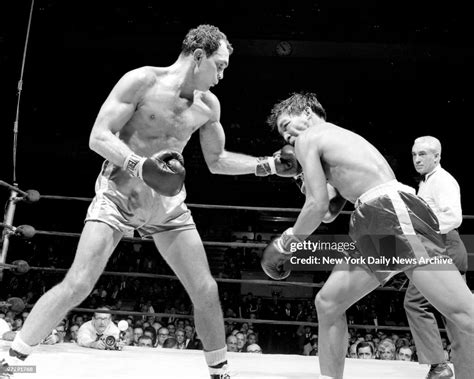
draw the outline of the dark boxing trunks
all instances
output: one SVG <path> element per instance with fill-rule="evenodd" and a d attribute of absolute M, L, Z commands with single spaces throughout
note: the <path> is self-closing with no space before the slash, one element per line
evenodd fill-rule
<path fill-rule="evenodd" d="M 363 260 L 381 283 L 385 284 L 389 279 L 398 273 L 412 268 L 430 264 L 436 256 L 442 261 L 446 255 L 446 251 L 436 216 L 425 202 L 414 194 L 408 192 L 404 185 L 395 180 L 373 188 L 362 195 L 355 203 L 355 209 L 351 216 L 349 234 L 356 243 Z"/>

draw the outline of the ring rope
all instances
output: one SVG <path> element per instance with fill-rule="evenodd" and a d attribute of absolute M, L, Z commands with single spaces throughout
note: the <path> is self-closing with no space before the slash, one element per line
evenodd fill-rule
<path fill-rule="evenodd" d="M 268 207 L 246 206 L 220 205 L 212 204 L 208 204 L 186 203 L 187 206 L 191 208 L 216 209 L 219 210 L 246 210 L 253 211 L 276 212 L 280 212 L 297 213 L 301 211 L 301 208 L 290 208 Z M 84 197 L 73 197 L 54 195 L 41 195 L 41 199 L 52 200 L 67 200 L 88 201 L 88 202 L 92 201 L 92 198 Z M 474 215 L 462 215 L 463 219 L 474 219 Z M 349 215 L 353 212 L 344 210 L 339 213 Z"/>
<path fill-rule="evenodd" d="M 245 206 L 219 205 L 207 204 L 186 203 L 187 206 L 191 208 L 217 209 L 226 210 L 224 209 L 243 210 L 257 211 L 280 212 L 299 212 L 302 210 L 299 208 L 285 208 L 267 207 Z M 92 201 L 92 198 L 84 197 L 72 197 L 52 195 L 41 195 L 41 199 L 54 200 L 67 200 L 88 201 L 88 202 Z"/>
<path fill-rule="evenodd" d="M 204 246 L 225 247 L 232 247 L 255 248 L 263 248 L 267 247 L 267 243 L 241 242 L 231 242 L 209 241 L 202 241 Z M 70 237 L 80 237 L 81 235 L 80 233 L 68 232 L 46 231 L 40 230 L 36 230 L 35 233 L 42 235 L 50 235 Z M 140 237 L 123 237 L 122 240 L 130 242 L 153 242 L 153 239 L 149 238 L 144 239 Z M 467 253 L 467 256 L 474 255 L 474 253 Z"/>
<path fill-rule="evenodd" d="M 300 321 L 287 321 L 283 320 L 261 319 L 235 318 L 231 318 L 225 317 L 224 321 L 236 322 L 241 323 L 262 324 L 285 325 L 289 325 L 298 326 L 303 325 L 317 328 L 319 323 Z M 101 310 L 101 313 L 107 313 L 125 316 L 139 316 L 172 317 L 179 319 L 183 318 L 190 319 L 194 319 L 194 315 L 188 315 L 164 313 L 155 313 L 119 310 Z M 373 325 L 349 324 L 348 327 L 355 329 L 374 329 L 402 331 L 411 331 L 410 327 L 406 326 L 395 326 Z M 79 312 L 94 313 L 98 311 L 96 309 L 82 308 L 78 307 L 71 309 L 71 312 Z M 439 329 L 442 333 L 446 329 Z M 28 308 L 32 306 L 27 306 Z"/>
<path fill-rule="evenodd" d="M 230 242 L 208 241 L 203 241 L 203 244 L 207 246 L 224 247 L 237 247 L 260 248 L 264 248 L 268 245 L 264 243 L 259 243 L 247 242 L 249 243 L 241 242 Z M 64 232 L 50 231 L 36 230 L 36 234 L 45 235 L 52 235 L 68 237 L 80 237 L 81 235 L 80 233 L 72 232 Z M 153 242 L 153 239 L 149 238 L 144 239 L 140 237 L 123 237 L 121 240 L 131 242 Z"/>
<path fill-rule="evenodd" d="M 237 284 L 242 284 L 242 283 L 262 285 L 279 286 L 291 286 L 311 288 L 322 288 L 324 284 L 292 281 L 274 281 L 263 279 L 242 279 L 220 278 L 214 278 L 217 282 Z M 156 279 L 180 280 L 176 276 L 163 274 L 141 273 L 128 272 L 108 271 L 104 271 L 102 275 L 109 276 L 132 277 Z M 69 269 L 48 267 L 29 266 L 29 270 L 56 273 L 67 273 Z M 381 287 L 376 290 L 398 292 L 406 291 L 403 289 L 399 289 L 391 287 Z M 13 264 L 0 263 L 0 268 L 9 269 L 14 270 L 17 266 Z"/>
<path fill-rule="evenodd" d="M 0 186 L 3 186 L 24 196 L 28 196 L 28 193 L 20 189 L 19 188 L 4 181 L 0 180 Z"/>

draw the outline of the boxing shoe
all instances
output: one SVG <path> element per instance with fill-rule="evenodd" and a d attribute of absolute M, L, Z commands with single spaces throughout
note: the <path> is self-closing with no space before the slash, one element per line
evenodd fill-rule
<path fill-rule="evenodd" d="M 445 379 L 452 378 L 453 376 L 453 372 L 446 362 L 445 362 L 434 365 L 431 365 L 430 371 L 428 373 L 426 377 L 426 379 Z"/>
<path fill-rule="evenodd" d="M 219 368 L 209 368 L 210 372 L 210 379 L 231 379 L 231 373 L 228 365 L 226 364 Z"/>

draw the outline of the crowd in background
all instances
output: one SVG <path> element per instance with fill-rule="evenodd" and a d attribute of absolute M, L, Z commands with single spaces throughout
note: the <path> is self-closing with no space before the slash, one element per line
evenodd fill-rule
<path fill-rule="evenodd" d="M 80 306 L 92 309 L 107 306 L 112 310 L 167 314 L 172 316 L 113 316 L 115 323 L 124 318 L 130 327 L 122 336 L 125 345 L 161 348 L 202 349 L 202 344 L 195 330 L 192 318 L 193 311 L 191 303 L 179 281 L 157 278 L 141 278 L 129 276 L 127 272 L 136 272 L 171 275 L 170 269 L 161 261 L 152 244 L 123 243 L 112 257 L 106 270 L 124 272 L 122 276 L 102 276 L 92 292 Z M 220 283 L 219 287 L 221 304 L 224 315 L 228 350 L 235 352 L 271 353 L 317 355 L 318 336 L 316 327 L 310 324 L 318 321 L 313 299 L 318 288 L 314 288 L 313 297 L 303 298 L 287 297 L 276 291 L 269 296 L 256 296 L 250 292 L 242 294 L 239 284 Z M 363 359 L 395 359 L 416 361 L 416 351 L 411 334 L 407 331 L 380 330 L 376 325 L 381 325 L 408 330 L 403 305 L 403 292 L 392 291 L 388 297 L 387 292 L 370 294 L 349 309 L 347 313 L 349 328 L 349 344 L 348 357 Z M 14 295 L 23 298 L 28 309 L 49 288 L 61 280 L 63 274 L 33 271 L 23 275 L 14 275 L 5 271 L 4 285 L 0 291 L 2 300 Z M 55 240 L 23 241 L 23 254 L 20 258 L 26 259 L 34 266 L 69 267 L 71 256 L 57 252 L 74 248 L 74 240 Z M 243 271 L 259 271 L 259 249 L 233 247 L 226 253 L 224 262 L 212 273 L 217 277 L 240 278 Z M 71 312 L 43 343 L 76 342 L 78 330 L 84 322 L 94 319 L 93 314 Z M 10 325 L 12 332 L 20 330 L 28 311 L 15 315 L 6 308 L 0 315 Z M 251 323 L 251 319 L 269 319 L 279 321 L 299 321 L 300 325 L 267 324 Z M 316 272 L 313 279 L 315 283 L 323 282 L 328 273 Z M 444 348 L 449 359 L 449 341 L 444 337 Z M 235 322 L 232 318 L 247 318 L 250 322 Z M 393 284 L 403 285 L 405 278 L 401 277 Z M 367 328 L 362 329 L 358 326 L 366 324 Z"/>

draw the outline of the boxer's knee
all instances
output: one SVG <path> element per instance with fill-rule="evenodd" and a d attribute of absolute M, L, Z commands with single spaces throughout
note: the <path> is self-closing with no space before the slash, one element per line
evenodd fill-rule
<path fill-rule="evenodd" d="M 64 291 L 73 303 L 80 303 L 90 294 L 94 287 L 95 281 L 92 277 L 91 272 L 83 271 L 72 273 L 67 275 L 61 285 Z"/>
<path fill-rule="evenodd" d="M 218 287 L 216 282 L 210 275 L 210 277 L 200 282 L 199 285 L 194 288 L 191 295 L 195 308 L 199 309 L 207 309 L 215 307 L 216 305 L 219 306 L 219 302 Z"/>
<path fill-rule="evenodd" d="M 315 298 L 315 305 L 317 310 L 318 318 L 319 320 L 323 320 L 327 321 L 332 319 L 333 320 L 337 319 L 345 314 L 346 308 L 336 301 L 337 299 L 327 296 L 323 290 L 318 292 Z"/>
<path fill-rule="evenodd" d="M 474 335 L 474 307 L 471 302 L 471 306 L 463 308 L 457 307 L 449 310 L 449 313 L 444 316 L 453 321 L 461 331 L 469 334 Z"/>

